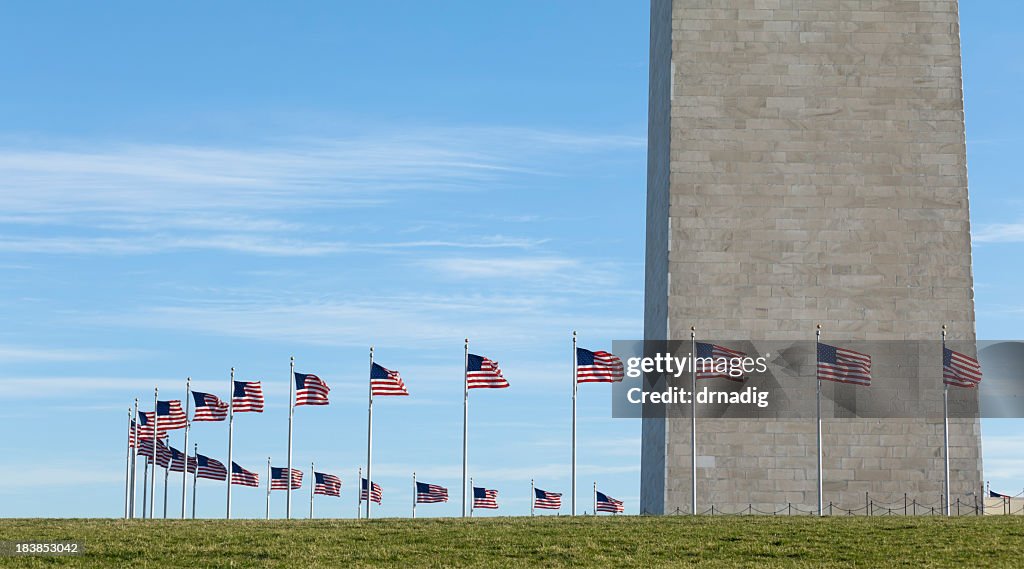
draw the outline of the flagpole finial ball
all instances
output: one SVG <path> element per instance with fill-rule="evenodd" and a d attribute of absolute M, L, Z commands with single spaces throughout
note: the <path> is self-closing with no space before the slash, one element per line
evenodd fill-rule
<path fill-rule="evenodd" d="M 946 330 L 947 329 L 947 325 L 945 324 L 943 324 L 942 327 L 943 330 Z"/>
<path fill-rule="evenodd" d="M 816 327 L 817 330 L 821 330 L 822 329 L 822 325 L 821 324 L 817 324 Z"/>

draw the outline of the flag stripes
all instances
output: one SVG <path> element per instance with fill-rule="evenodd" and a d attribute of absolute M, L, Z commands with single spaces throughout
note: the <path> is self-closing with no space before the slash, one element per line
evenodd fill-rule
<path fill-rule="evenodd" d="M 182 407 L 180 400 L 173 400 L 169 401 L 157 401 L 158 427 L 162 430 L 173 430 L 185 428 L 188 422 L 186 414 Z"/>
<path fill-rule="evenodd" d="M 416 482 L 416 503 L 436 503 L 448 501 L 448 492 L 447 488 L 437 485 L 429 484 L 421 482 Z"/>
<path fill-rule="evenodd" d="M 496 490 L 479 487 L 473 487 L 473 509 L 498 509 L 497 496 L 498 498 L 498 491 Z"/>
<path fill-rule="evenodd" d="M 740 382 L 744 380 L 741 362 L 737 362 L 736 358 L 747 358 L 747 354 L 718 345 L 709 343 L 696 342 L 696 351 L 694 363 L 697 380 L 704 380 L 720 378 Z"/>
<path fill-rule="evenodd" d="M 173 472 L 183 472 L 185 467 L 186 455 L 180 451 L 172 447 L 169 447 L 171 458 L 169 469 Z M 188 456 L 187 461 L 188 472 L 193 473 L 196 471 L 197 465 L 196 457 Z"/>
<path fill-rule="evenodd" d="M 228 475 L 224 464 L 216 460 L 201 454 L 196 455 L 197 465 L 197 477 L 202 478 L 220 481 L 224 481 Z"/>
<path fill-rule="evenodd" d="M 398 371 L 390 370 L 374 362 L 371 367 L 370 381 L 371 383 L 371 393 L 375 396 L 408 396 L 409 394 L 405 385 Z"/>
<path fill-rule="evenodd" d="M 380 485 L 375 482 L 372 485 L 372 501 L 380 505 L 382 502 L 382 497 L 383 493 Z M 365 478 L 361 478 L 361 486 L 360 501 L 367 501 L 367 481 Z"/>
<path fill-rule="evenodd" d="M 541 509 L 560 509 L 562 493 L 550 492 L 534 488 L 534 507 Z"/>
<path fill-rule="evenodd" d="M 234 381 L 233 385 L 232 404 L 232 412 L 251 412 L 262 413 L 264 408 L 264 396 L 260 382 L 248 382 Z"/>
<path fill-rule="evenodd" d="M 315 485 L 314 490 L 314 494 L 336 497 L 340 497 L 342 482 L 338 476 L 326 473 L 314 472 L 314 479 Z"/>
<path fill-rule="evenodd" d="M 329 405 L 328 396 L 330 389 L 324 381 L 314 374 L 305 374 L 294 372 L 295 390 L 295 406 L 308 405 Z"/>
<path fill-rule="evenodd" d="M 146 439 L 151 440 L 154 436 L 155 412 L 140 412 L 138 425 L 139 433 L 139 440 Z M 163 438 L 167 433 L 162 420 L 157 426 L 157 438 Z"/>
<path fill-rule="evenodd" d="M 285 467 L 271 467 L 271 473 L 270 490 L 288 490 L 288 473 L 289 469 Z M 291 468 L 291 490 L 301 489 L 303 473 L 301 470 Z"/>
<path fill-rule="evenodd" d="M 231 484 L 252 487 L 259 487 L 259 477 L 258 473 L 249 471 L 243 468 L 236 463 L 232 462 Z"/>
<path fill-rule="evenodd" d="M 210 394 L 201 392 L 193 391 L 192 394 L 195 405 L 195 409 L 192 420 L 197 422 L 206 421 L 224 421 L 227 417 L 228 409 L 228 405 L 217 396 Z"/>
<path fill-rule="evenodd" d="M 851 350 L 837 347 L 822 343 L 817 344 L 817 372 L 819 379 L 865 386 L 870 386 L 871 380 L 871 356 Z"/>
<path fill-rule="evenodd" d="M 468 354 L 467 359 L 467 368 L 466 372 L 467 388 L 471 389 L 480 388 L 509 388 L 509 383 L 503 376 L 498 363 L 485 357 L 473 354 Z"/>
<path fill-rule="evenodd" d="M 165 443 L 163 439 L 157 439 L 156 444 L 156 458 L 158 466 L 165 468 L 169 466 L 171 459 L 171 451 Z M 153 450 L 153 440 L 151 437 L 139 440 L 139 446 L 137 451 L 137 455 L 144 456 L 148 464 L 152 464 Z"/>
<path fill-rule="evenodd" d="M 982 378 L 982 374 L 980 364 L 977 360 L 966 355 L 943 347 L 943 379 L 945 384 L 959 387 L 970 388 L 977 387 Z"/>
<path fill-rule="evenodd" d="M 621 359 L 606 351 L 592 351 L 577 347 L 576 355 L 577 363 L 577 383 L 600 382 L 615 382 L 622 381 L 624 374 L 624 367 Z"/>
<path fill-rule="evenodd" d="M 598 491 L 596 494 L 596 511 L 599 512 L 620 513 L 624 512 L 624 503 Z"/>

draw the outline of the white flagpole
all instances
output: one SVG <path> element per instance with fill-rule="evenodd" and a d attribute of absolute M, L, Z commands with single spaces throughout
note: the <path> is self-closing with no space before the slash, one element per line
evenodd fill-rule
<path fill-rule="evenodd" d="M 227 468 L 228 472 L 227 481 L 227 488 L 226 519 L 231 519 L 231 506 L 232 488 L 231 481 L 233 465 L 233 458 L 232 454 L 233 448 L 233 406 L 234 382 L 235 368 L 232 367 L 230 373 L 228 397 L 229 399 L 228 422 L 228 429 L 229 433 L 228 442 L 228 449 Z"/>
<path fill-rule="evenodd" d="M 821 395 L 821 381 L 818 372 L 819 349 L 821 330 L 821 326 L 819 323 L 816 328 L 815 362 L 816 378 L 816 408 L 817 424 L 816 428 L 817 444 L 817 490 L 818 512 L 819 516 L 823 516 L 823 466 L 822 443 Z"/>
<path fill-rule="evenodd" d="M 467 490 L 468 460 L 468 339 L 466 337 L 464 347 L 464 412 L 463 444 L 462 485 L 462 517 L 466 517 L 466 512 L 467 492 L 472 492 L 471 488 Z"/>
<path fill-rule="evenodd" d="M 137 459 L 139 439 L 138 434 L 139 429 L 138 420 L 138 398 L 135 398 L 133 419 L 135 424 L 135 428 L 132 434 L 133 445 L 134 451 L 131 457 L 131 493 L 130 516 L 133 520 L 136 516 L 137 475 Z"/>
<path fill-rule="evenodd" d="M 129 435 L 127 445 L 125 479 L 125 488 L 124 519 L 128 519 L 130 514 L 131 467 L 132 445 L 133 436 L 132 421 L 132 410 L 129 406 L 128 413 Z"/>
<path fill-rule="evenodd" d="M 358 470 L 357 489 L 357 520 L 361 518 L 361 505 L 362 483 L 362 470 L 360 466 Z"/>
<path fill-rule="evenodd" d="M 149 463 L 148 461 L 144 461 L 144 473 L 143 486 L 142 509 L 142 518 L 146 520 L 147 508 L 147 492 L 148 486 L 147 481 L 148 477 Z M 152 516 L 151 512 L 150 514 L 151 518 Z"/>
<path fill-rule="evenodd" d="M 163 518 L 167 520 L 168 500 L 169 474 L 170 472 L 170 462 L 167 467 L 164 468 L 165 477 L 164 484 L 163 514 Z M 168 439 L 168 447 L 169 445 L 169 437 Z"/>
<path fill-rule="evenodd" d="M 315 464 L 311 461 L 310 482 L 310 511 L 309 518 L 313 520 L 314 514 L 313 508 L 314 506 L 314 502 L 315 484 L 316 486 L 315 477 Z"/>
<path fill-rule="evenodd" d="M 596 480 L 593 484 L 593 510 L 592 512 L 594 516 L 597 516 L 597 499 Z"/>
<path fill-rule="evenodd" d="M 473 513 L 473 509 L 474 502 L 470 502 L 469 516 L 472 517 Z M 472 492 L 473 484 L 473 479 L 469 478 L 470 491 Z M 464 498 L 465 500 L 465 496 L 464 494 Z"/>
<path fill-rule="evenodd" d="M 193 472 L 192 506 L 192 519 L 196 519 L 196 505 L 197 499 L 196 492 L 197 488 L 198 466 L 198 443 L 194 443 L 194 455 L 196 458 L 196 468 Z M 187 453 L 186 455 L 186 471 L 187 469 Z"/>
<path fill-rule="evenodd" d="M 949 386 L 943 378 L 943 392 L 944 414 L 943 432 L 944 450 L 944 495 L 945 501 L 944 508 L 944 512 L 947 517 L 950 516 L 950 464 L 949 431 L 948 396 Z M 946 325 L 942 324 L 942 358 L 944 363 L 946 344 Z"/>
<path fill-rule="evenodd" d="M 268 456 L 267 467 L 267 479 L 266 502 L 266 519 L 269 520 L 270 514 L 270 505 L 272 477 L 271 464 L 271 457 Z"/>
<path fill-rule="evenodd" d="M 691 326 L 691 439 L 691 495 L 692 515 L 696 515 L 698 511 L 697 504 L 697 425 L 696 416 L 697 412 L 696 401 L 696 361 L 697 355 L 695 335 L 695 326 Z"/>
<path fill-rule="evenodd" d="M 412 488 L 413 492 L 412 513 L 412 518 L 415 519 L 416 517 L 417 490 L 416 479 L 416 475 L 413 471 L 412 480 L 413 481 Z"/>
<path fill-rule="evenodd" d="M 530 512 L 532 518 L 535 514 L 535 484 L 534 479 L 531 479 L 530 505 Z"/>
<path fill-rule="evenodd" d="M 577 465 L 577 403 L 578 379 L 577 332 L 573 330 L 572 355 L 573 367 L 572 390 L 572 453 L 571 494 L 572 498 L 571 511 L 572 516 L 576 516 L 576 489 L 577 477 L 576 473 Z"/>
<path fill-rule="evenodd" d="M 289 406 L 288 447 L 288 459 L 287 463 L 288 471 L 288 486 L 286 504 L 286 515 L 287 519 L 291 519 L 291 478 L 292 456 L 293 424 L 295 396 L 295 386 L 294 357 L 292 356 L 290 360 L 289 393 L 290 395 Z"/>
<path fill-rule="evenodd" d="M 186 383 L 185 410 L 186 422 L 183 447 L 184 461 L 182 476 L 181 516 L 181 519 L 185 519 L 187 505 L 187 476 L 188 472 L 187 463 L 187 447 L 189 443 L 190 422 L 189 419 L 190 404 L 192 399 L 190 389 L 191 379 L 189 376 Z"/>
<path fill-rule="evenodd" d="M 368 413 L 367 466 L 367 485 L 369 498 L 366 503 L 366 519 L 370 519 L 371 515 L 372 493 L 372 479 L 371 475 L 372 463 L 372 442 L 373 420 L 373 400 L 372 379 L 368 378 L 369 389 L 368 396 Z M 373 361 L 374 355 L 374 349 L 371 345 L 369 354 L 370 362 L 370 375 L 372 376 Z"/>
<path fill-rule="evenodd" d="M 150 480 L 149 512 L 151 519 L 155 519 L 155 485 L 157 462 L 157 436 L 159 424 L 158 403 L 158 388 L 155 388 L 154 390 L 153 441 L 152 455 L 153 475 Z"/>

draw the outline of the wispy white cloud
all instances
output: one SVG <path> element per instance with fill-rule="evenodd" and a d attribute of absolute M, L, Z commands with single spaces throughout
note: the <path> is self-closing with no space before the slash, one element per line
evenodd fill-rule
<path fill-rule="evenodd" d="M 270 255 L 322 255 L 369 248 L 385 249 L 434 247 L 480 248 L 533 246 L 537 241 L 504 236 L 477 236 L 473 239 L 427 239 L 418 241 L 370 244 L 333 241 L 317 234 L 324 229 L 288 218 L 300 212 L 381 206 L 405 193 L 483 191 L 506 184 L 513 175 L 544 175 L 557 153 L 590 153 L 642 147 L 643 140 L 627 136 L 544 131 L 518 128 L 440 128 L 337 139 L 288 140 L 258 145 L 232 147 L 130 144 L 69 143 L 27 147 L 23 141 L 0 141 L 0 224 L 60 226 L 64 235 L 51 231 L 45 237 L 10 234 L 0 240 L 0 251 L 59 254 L 139 254 L 168 249 L 208 249 Z M 74 229 L 102 230 L 103 235 L 78 235 Z"/>
<path fill-rule="evenodd" d="M 0 360 L 5 361 L 32 362 L 85 362 L 118 360 L 145 356 L 146 352 L 139 350 L 135 350 L 100 348 L 74 348 L 52 347 L 26 346 L 0 344 Z"/>
<path fill-rule="evenodd" d="M 639 317 L 635 318 L 590 314 L 541 296 L 515 295 L 431 295 L 400 294 L 388 296 L 364 296 L 348 300 L 329 300 L 289 303 L 263 298 L 239 299 L 217 299 L 185 305 L 142 308 L 135 312 L 96 315 L 83 317 L 90 322 L 123 326 L 187 330 L 205 334 L 333 346 L 365 346 L 372 338 L 386 338 L 394 345 L 438 346 L 467 337 L 485 341 L 501 342 L 506 346 L 532 345 L 537 341 L 533 331 L 565 328 L 570 325 L 586 329 L 593 337 L 625 337 L 640 327 Z"/>
<path fill-rule="evenodd" d="M 973 241 L 976 243 L 1015 243 L 1024 242 L 1024 223 L 999 223 L 997 224 L 988 224 L 982 225 L 973 231 Z"/>
<path fill-rule="evenodd" d="M 147 393 L 151 396 L 154 387 L 178 395 L 184 392 L 185 378 L 161 378 L 74 376 L 59 376 L 47 377 L 27 374 L 23 376 L 10 375 L 0 378 L 0 395 L 9 400 L 35 398 L 60 399 L 77 396 L 85 393 L 94 394 L 102 392 L 119 391 L 136 394 Z M 198 390 L 213 391 L 223 388 L 224 381 L 193 381 L 193 388 Z"/>

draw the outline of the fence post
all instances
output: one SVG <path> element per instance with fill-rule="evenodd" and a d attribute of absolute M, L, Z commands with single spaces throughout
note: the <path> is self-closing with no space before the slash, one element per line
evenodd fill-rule
<path fill-rule="evenodd" d="M 956 514 L 959 518 L 960 514 L 960 500 L 961 499 L 957 498 L 956 503 Z"/>
<path fill-rule="evenodd" d="M 752 513 L 752 504 L 748 503 L 748 515 L 751 515 Z"/>
<path fill-rule="evenodd" d="M 904 493 L 904 516 L 908 515 L 908 500 L 907 493 Z"/>
<path fill-rule="evenodd" d="M 869 496 L 869 492 L 865 492 L 865 512 L 867 516 L 870 516 L 872 512 L 871 512 Z"/>
<path fill-rule="evenodd" d="M 791 515 L 792 504 L 788 502 L 787 507 L 787 515 Z"/>

